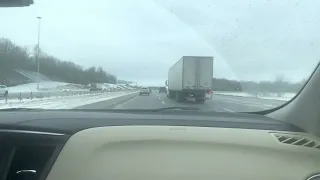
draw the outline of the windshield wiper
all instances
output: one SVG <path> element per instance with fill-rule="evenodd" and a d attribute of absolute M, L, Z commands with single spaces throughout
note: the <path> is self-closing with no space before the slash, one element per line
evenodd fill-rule
<path fill-rule="evenodd" d="M 167 108 L 149 109 L 63 109 L 66 111 L 78 111 L 95 112 L 129 112 L 127 113 L 135 112 L 139 112 L 143 113 L 148 112 L 154 112 L 173 111 L 202 111 L 201 109 L 193 107 L 165 107 Z"/>
<path fill-rule="evenodd" d="M 91 112 L 89 111 L 102 112 L 156 112 L 169 111 L 173 110 L 174 112 L 175 110 L 182 111 L 202 111 L 201 109 L 193 107 L 165 107 L 167 108 L 149 109 L 53 109 L 55 110 L 51 109 L 31 108 L 12 108 L 0 109 L 0 113 L 2 111 L 84 111 Z"/>
<path fill-rule="evenodd" d="M 193 107 L 167 107 L 165 108 L 153 109 L 150 111 L 157 112 L 158 112 L 170 110 L 178 110 L 193 111 L 201 111 L 201 109 Z"/>
<path fill-rule="evenodd" d="M 41 109 L 41 111 L 44 109 L 34 108 L 8 108 L 4 109 L 0 109 L 0 111 L 40 111 Z"/>

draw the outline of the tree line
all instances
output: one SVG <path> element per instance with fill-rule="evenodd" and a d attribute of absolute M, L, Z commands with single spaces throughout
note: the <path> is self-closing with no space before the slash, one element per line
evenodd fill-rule
<path fill-rule="evenodd" d="M 72 62 L 62 60 L 47 54 L 39 49 L 40 73 L 48 77 L 52 80 L 86 85 L 92 83 L 117 83 L 117 79 L 115 76 L 108 73 L 101 67 L 97 67 L 93 66 L 85 69 L 82 67 Z M 0 84 L 5 80 L 9 79 L 13 77 L 16 69 L 20 69 L 37 72 L 37 64 L 36 57 L 37 47 L 31 50 L 28 48 L 17 45 L 8 39 L 0 38 Z M 286 81 L 284 77 L 279 75 L 274 81 L 262 81 L 258 82 L 252 81 L 243 81 L 231 80 L 220 78 L 213 78 L 213 85 L 212 89 L 215 91 L 242 91 L 254 93 L 275 92 L 273 93 L 290 92 L 298 92 L 306 80 L 294 83 Z M 127 81 L 122 81 L 120 79 L 118 83 L 127 83 Z"/>
<path fill-rule="evenodd" d="M 284 76 L 283 76 L 278 75 L 274 81 L 261 81 L 257 82 L 253 81 L 243 81 L 231 80 L 220 78 L 213 78 L 212 82 L 213 82 L 212 86 L 214 91 L 233 91 L 255 93 L 276 93 L 291 92 L 295 93 L 299 91 L 301 89 L 305 82 L 305 80 L 301 80 L 300 82 L 290 82 L 285 80 Z"/>
<path fill-rule="evenodd" d="M 97 67 L 93 66 L 86 69 L 72 62 L 64 61 L 53 56 L 47 54 L 39 49 L 39 55 L 38 57 L 40 65 L 40 73 L 48 77 L 52 80 L 78 84 L 101 83 L 116 83 L 117 81 L 116 77 L 108 73 L 101 67 Z M 17 45 L 10 40 L 5 38 L 1 38 L 0 41 L 0 79 L 10 79 L 10 78 L 16 69 L 20 69 L 37 72 L 37 62 L 36 58 L 37 46 L 32 51 L 28 48 Z"/>

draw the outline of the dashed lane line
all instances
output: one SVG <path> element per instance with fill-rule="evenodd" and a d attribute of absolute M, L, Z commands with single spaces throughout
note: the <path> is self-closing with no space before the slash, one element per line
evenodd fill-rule
<path fill-rule="evenodd" d="M 139 97 L 140 96 L 137 96 L 123 103 L 116 106 L 116 107 L 120 107 L 123 106 L 132 101 Z"/>
<path fill-rule="evenodd" d="M 229 109 L 223 108 L 223 110 L 230 112 L 236 112 Z"/>

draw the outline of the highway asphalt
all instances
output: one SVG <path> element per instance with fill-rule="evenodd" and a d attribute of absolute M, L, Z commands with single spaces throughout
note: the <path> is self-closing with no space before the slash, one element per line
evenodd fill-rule
<path fill-rule="evenodd" d="M 205 103 L 201 104 L 190 101 L 179 103 L 171 99 L 167 98 L 166 93 L 160 93 L 157 91 L 153 91 L 148 97 L 147 95 L 141 96 L 138 95 L 130 97 L 130 99 L 117 104 L 110 103 L 110 101 L 96 103 L 91 105 L 90 104 L 82 107 L 78 107 L 77 109 L 124 109 L 152 109 L 170 107 L 193 107 L 198 108 L 205 111 L 232 112 L 244 112 L 261 111 L 274 108 L 286 102 L 285 101 L 271 100 L 257 98 L 251 97 L 244 97 L 221 95 L 213 95 L 212 99 L 208 99 Z"/>

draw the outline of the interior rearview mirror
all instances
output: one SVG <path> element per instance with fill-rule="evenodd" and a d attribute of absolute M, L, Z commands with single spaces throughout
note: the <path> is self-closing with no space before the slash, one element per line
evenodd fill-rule
<path fill-rule="evenodd" d="M 29 6 L 33 4 L 34 3 L 33 0 L 0 0 L 0 7 L 20 7 Z"/>

